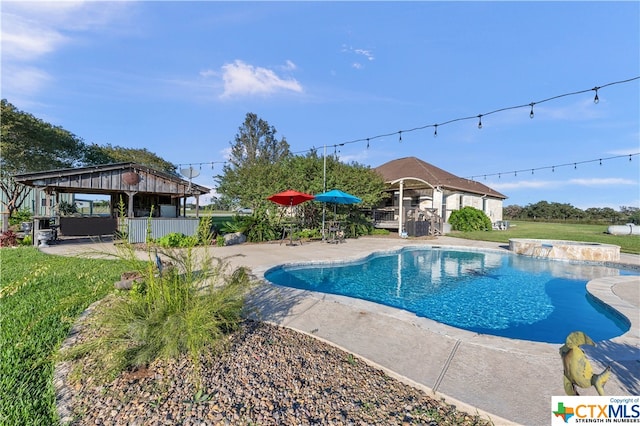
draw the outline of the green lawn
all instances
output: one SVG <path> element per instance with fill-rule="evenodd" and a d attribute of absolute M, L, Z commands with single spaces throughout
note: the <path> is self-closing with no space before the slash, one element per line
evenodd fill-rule
<path fill-rule="evenodd" d="M 93 302 L 101 299 L 110 291 L 126 267 L 121 261 L 70 258 L 46 255 L 31 247 L 0 248 L 0 425 L 52 425 L 57 423 L 53 382 L 54 356 L 78 316 Z"/>
<path fill-rule="evenodd" d="M 93 302 L 101 299 L 113 290 L 113 283 L 119 279 L 121 273 L 131 267 L 122 261 L 87 259 L 46 255 L 32 247 L 0 248 L 0 425 L 56 424 L 57 420 L 53 383 L 54 357 L 77 317 Z M 477 240 L 483 240 L 507 243 L 510 238 L 532 238 L 596 242 L 619 245 L 623 252 L 640 254 L 640 236 L 613 236 L 605 233 L 607 226 L 524 222 L 514 221 L 508 230 L 500 231 L 460 233 L 455 231 L 451 236 Z"/>
<path fill-rule="evenodd" d="M 459 232 L 452 232 L 450 236 L 468 239 L 509 243 L 509 238 L 523 238 L 565 240 L 602 243 L 621 246 L 621 252 L 636 254 L 640 254 L 640 236 L 630 235 L 611 235 L 606 233 L 608 226 L 604 225 L 570 224 L 515 221 L 511 221 L 509 229 L 502 231 L 495 230 L 491 231 Z"/>

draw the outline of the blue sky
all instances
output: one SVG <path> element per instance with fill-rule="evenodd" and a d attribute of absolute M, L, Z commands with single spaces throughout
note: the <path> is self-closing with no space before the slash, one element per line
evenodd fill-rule
<path fill-rule="evenodd" d="M 149 149 L 171 162 L 203 169 L 195 182 L 210 187 L 248 111 L 254 113 L 277 129 L 277 138 L 285 137 L 294 152 L 302 153 L 314 147 L 374 167 L 399 157 L 414 156 L 462 177 L 473 177 L 510 197 L 504 203 L 523 206 L 543 200 L 571 204 L 578 208 L 640 206 L 640 155 L 640 136 L 640 80 L 601 87 L 640 76 L 640 2 L 631 2 L 69 2 L 2 2 L 2 96 L 20 109 L 66 129 L 88 142 Z M 477 118 L 440 125 L 435 138 L 433 125 L 585 90 L 590 91 L 534 105 L 534 119 L 529 118 L 530 107 L 511 109 L 484 116 L 479 130 Z M 598 86 L 599 104 L 592 102 Z"/>

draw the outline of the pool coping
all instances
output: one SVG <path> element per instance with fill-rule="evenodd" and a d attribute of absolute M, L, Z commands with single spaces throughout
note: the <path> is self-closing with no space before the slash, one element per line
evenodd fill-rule
<path fill-rule="evenodd" d="M 419 316 L 409 311 L 353 297 L 292 288 L 269 282 L 265 277 L 266 272 L 279 267 L 316 266 L 334 264 L 346 264 L 365 260 L 375 255 L 393 254 L 401 250 L 427 247 L 463 251 L 490 252 L 513 256 L 527 256 L 500 249 L 469 247 L 425 243 L 375 251 L 363 256 L 349 257 L 337 260 L 314 260 L 286 262 L 266 268 L 260 268 L 254 271 L 261 280 L 271 285 L 298 291 L 316 298 L 319 294 L 323 298 L 351 306 L 359 305 L 354 302 L 365 302 L 364 305 L 371 304 L 392 310 L 388 315 L 399 318 L 404 317 L 413 321 L 420 319 L 425 319 L 429 328 L 435 330 L 439 333 L 462 339 L 480 336 L 489 336 L 510 341 L 524 341 L 530 343 L 539 343 L 547 345 L 552 343 L 523 340 L 474 332 L 452 326 L 424 317 Z M 640 318 L 637 307 L 617 295 L 613 287 L 636 282 L 640 283 L 640 276 L 625 276 L 620 275 L 596 278 L 587 282 L 586 287 L 587 292 L 599 300 L 608 309 L 612 309 L 623 315 L 630 324 L 630 329 L 621 335 L 608 340 L 633 344 L 640 348 Z M 604 262 L 539 258 L 542 260 L 565 263 L 591 265 L 624 269 L 637 269 L 636 265 L 608 261 Z M 509 342 L 500 342 L 500 346 L 503 350 L 506 343 L 507 347 Z M 492 340 L 488 345 L 496 344 Z M 408 314 L 409 318 L 399 312 Z"/>
<path fill-rule="evenodd" d="M 375 254 L 393 253 L 403 248 L 433 247 L 466 251 L 491 252 L 520 256 L 507 250 L 484 247 L 470 247 L 429 242 L 375 250 L 365 255 L 346 256 L 338 260 L 312 260 L 285 262 L 266 267 L 258 268 L 253 271 L 265 285 L 277 290 L 278 297 L 298 299 L 300 305 L 307 305 L 299 312 L 292 312 L 273 322 L 327 341 L 345 350 L 357 353 L 372 365 L 382 369 L 392 376 L 435 395 L 469 412 L 477 412 L 497 424 L 544 424 L 549 423 L 551 395 L 565 395 L 562 383 L 562 369 L 558 350 L 561 344 L 527 341 L 477 333 L 446 325 L 401 309 L 350 297 L 280 286 L 267 281 L 264 275 L 267 271 L 279 266 L 313 265 L 347 263 L 363 260 Z M 353 313 L 374 315 L 398 321 L 431 334 L 428 340 L 445 340 L 454 344 L 435 381 L 432 385 L 414 379 L 411 374 L 400 372 L 388 363 L 378 361 L 378 356 L 367 356 L 366 350 L 358 352 L 357 345 L 343 345 L 329 332 L 329 339 L 319 334 L 319 328 L 304 328 L 307 323 L 312 322 L 313 312 L 320 305 L 325 306 L 338 305 Z M 515 361 L 513 355 L 518 359 L 526 358 L 531 366 L 543 367 L 554 372 L 555 382 L 551 392 L 547 388 L 548 408 L 544 402 L 522 418 L 508 420 L 500 405 L 494 406 L 478 403 L 472 398 L 459 398 L 458 392 L 440 388 L 450 375 L 459 382 L 461 375 L 466 378 L 468 374 L 452 374 L 450 370 L 454 364 L 458 367 L 462 364 L 458 358 L 468 354 L 462 363 L 478 361 L 472 353 L 480 351 Z M 613 362 L 640 362 L 640 358 L 636 360 L 637 354 L 629 353 L 629 348 L 640 348 L 640 321 L 637 307 L 618 296 L 614 290 L 619 285 L 640 285 L 640 276 L 615 276 L 594 279 L 587 283 L 587 291 L 596 298 L 621 314 L 630 322 L 630 329 L 622 335 L 606 341 L 598 342 L 597 346 L 616 347 L 615 351 L 600 352 L 583 347 L 596 372 L 600 371 Z M 553 262 L 587 264 L 632 269 L 637 269 L 638 265 L 616 262 L 603 262 L 548 259 Z M 614 378 L 605 390 L 624 395 L 624 387 L 619 383 L 613 384 Z M 582 395 L 597 395 L 594 389 L 579 390 Z M 525 368 L 521 371 L 513 370 L 524 377 L 531 368 Z M 510 401 L 509 395 L 504 395 L 504 401 Z M 467 348 L 466 352 L 459 349 L 461 345 Z"/>
<path fill-rule="evenodd" d="M 508 424 L 538 425 L 551 423 L 551 396 L 565 395 L 562 383 L 562 367 L 558 351 L 560 345 L 525 341 L 471 333 L 416 316 L 408 312 L 361 300 L 276 286 L 268 283 L 263 278 L 249 302 L 258 306 L 253 313 L 259 319 L 296 330 L 332 344 L 385 371 L 388 375 L 452 403 L 462 410 L 488 417 L 497 425 Z M 406 246 L 436 246 L 447 248 L 511 253 L 503 244 L 441 236 L 424 240 L 367 237 L 351 240 L 339 245 L 313 242 L 293 247 L 279 244 L 249 244 L 206 248 L 214 256 L 228 261 L 232 267 L 246 266 L 259 279 L 266 270 L 282 264 L 322 260 L 358 260 L 376 252 L 393 251 Z M 593 296 L 633 314 L 625 315 L 633 323 L 630 331 L 586 353 L 597 373 L 608 363 L 631 371 L 631 379 L 626 379 L 614 373 L 604 388 L 608 395 L 640 394 L 640 362 L 638 326 L 631 302 L 638 303 L 638 294 L 621 291 L 630 286 L 640 287 L 640 280 L 632 282 L 625 278 L 620 282 L 598 282 Z M 115 250 L 112 242 L 77 244 L 65 241 L 39 250 L 54 255 L 88 256 Z M 640 270 L 640 255 L 621 254 L 621 261 L 604 265 Z M 582 395 L 596 395 L 595 390 L 591 388 L 580 391 Z"/>

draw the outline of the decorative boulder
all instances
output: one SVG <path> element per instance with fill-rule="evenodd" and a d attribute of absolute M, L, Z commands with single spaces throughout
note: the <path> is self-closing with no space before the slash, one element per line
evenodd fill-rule
<path fill-rule="evenodd" d="M 236 233 L 225 234 L 224 237 L 225 242 L 225 246 L 228 245 L 242 244 L 242 243 L 246 242 L 246 236 L 240 232 L 236 232 Z"/>
<path fill-rule="evenodd" d="M 124 272 L 121 276 L 121 280 L 114 283 L 115 289 L 130 290 L 136 282 L 142 282 L 142 276 L 137 272 Z"/>

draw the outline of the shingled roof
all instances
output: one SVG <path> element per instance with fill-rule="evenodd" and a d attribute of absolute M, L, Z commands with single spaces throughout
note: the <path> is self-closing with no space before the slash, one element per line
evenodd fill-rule
<path fill-rule="evenodd" d="M 421 160 L 415 157 L 406 157 L 390 161 L 373 169 L 380 174 L 388 184 L 394 184 L 402 180 L 416 180 L 421 181 L 432 187 L 441 187 L 445 189 L 456 191 L 460 191 L 489 196 L 506 200 L 506 196 L 477 181 L 461 178 L 446 171 Z"/>

